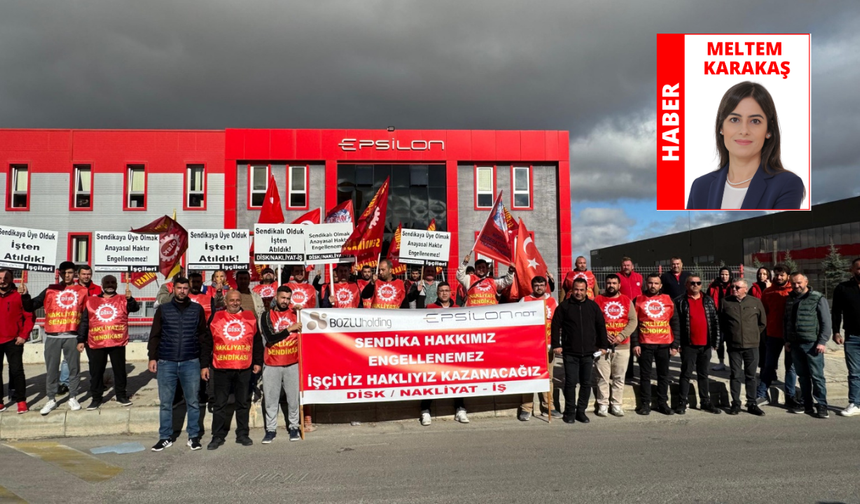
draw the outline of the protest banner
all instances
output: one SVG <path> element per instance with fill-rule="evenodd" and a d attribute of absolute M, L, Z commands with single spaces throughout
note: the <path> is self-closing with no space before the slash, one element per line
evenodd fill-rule
<path fill-rule="evenodd" d="M 304 330 L 301 337 L 302 389 L 303 404 L 324 404 L 391 401 L 546 392 L 549 388 L 544 310 L 540 302 L 494 306 L 428 310 L 317 309 L 302 310 L 301 317 Z"/>
<path fill-rule="evenodd" d="M 352 223 L 347 222 L 343 223 L 333 223 L 305 225 L 305 259 L 307 264 L 324 264 L 346 262 L 353 262 L 355 257 L 342 255 L 342 247 L 353 231 Z"/>
<path fill-rule="evenodd" d="M 407 229 L 403 228 L 401 232 L 401 246 L 399 256 L 400 262 L 407 264 L 416 264 L 430 266 L 444 266 L 448 264 L 450 247 L 450 232 Z"/>
<path fill-rule="evenodd" d="M 250 231 L 245 229 L 191 229 L 189 233 L 188 249 L 186 255 L 189 269 L 206 270 L 248 270 L 250 265 Z"/>
<path fill-rule="evenodd" d="M 93 234 L 94 238 L 93 253 L 93 267 L 100 272 L 128 272 L 133 273 L 158 272 L 160 258 L 159 251 L 160 247 L 159 236 L 152 234 L 142 234 L 131 232 L 113 232 L 95 231 Z"/>
<path fill-rule="evenodd" d="M 45 230 L 22 228 L 0 225 L 0 266 L 9 268 L 40 272 L 54 272 L 56 268 L 56 253 L 58 237 L 58 232 Z"/>
<path fill-rule="evenodd" d="M 304 248 L 304 235 L 308 226 L 296 224 L 263 224 L 257 223 L 254 227 L 254 261 L 269 264 L 304 264 L 305 257 Z"/>

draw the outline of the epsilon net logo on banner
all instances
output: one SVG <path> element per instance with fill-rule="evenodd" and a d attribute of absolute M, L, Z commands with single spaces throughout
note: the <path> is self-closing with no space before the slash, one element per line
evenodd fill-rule
<path fill-rule="evenodd" d="M 301 337 L 302 382 L 303 404 L 314 404 L 391 401 L 543 392 L 549 390 L 544 309 L 541 302 L 438 310 L 329 309 L 306 309 L 301 311 L 303 330 Z"/>
<path fill-rule="evenodd" d="M 810 210 L 811 124 L 810 34 L 657 34 L 657 210 Z"/>

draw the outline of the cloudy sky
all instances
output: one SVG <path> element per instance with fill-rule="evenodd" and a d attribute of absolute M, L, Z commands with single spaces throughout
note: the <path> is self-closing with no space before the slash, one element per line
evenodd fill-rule
<path fill-rule="evenodd" d="M 812 204 L 860 195 L 860 162 L 855 151 L 860 132 L 860 30 L 860 1 L 843 1 L 605 1 L 327 1 L 117 1 L 71 0 L 60 2 L 5 2 L 0 8 L 0 128 L 185 128 L 222 129 L 226 127 L 379 128 L 394 124 L 400 129 L 561 129 L 570 130 L 575 252 L 747 216 L 743 214 L 655 212 L 655 33 L 748 32 L 812 33 L 813 103 Z"/>

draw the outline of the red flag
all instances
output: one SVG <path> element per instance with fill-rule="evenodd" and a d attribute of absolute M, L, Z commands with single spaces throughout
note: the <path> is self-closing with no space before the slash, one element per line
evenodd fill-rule
<path fill-rule="evenodd" d="M 503 206 L 505 218 L 506 226 L 507 224 L 509 234 L 512 238 L 516 236 L 518 231 L 518 225 L 516 221 L 507 208 Z"/>
<path fill-rule="evenodd" d="M 473 248 L 473 252 L 482 254 L 482 255 L 505 264 L 514 264 L 513 253 L 508 234 L 508 229 L 504 213 L 504 207 L 501 202 L 502 198 L 502 192 L 500 191 L 493 207 L 479 235 Z"/>
<path fill-rule="evenodd" d="M 518 225 L 518 232 L 516 250 L 516 262 L 515 262 L 517 282 L 520 294 L 526 294 L 531 293 L 531 282 L 534 277 L 539 276 L 546 278 L 547 272 L 547 267 L 532 238 L 522 219 L 520 219 Z"/>
<path fill-rule="evenodd" d="M 353 232 L 343 245 L 342 252 L 344 254 L 357 257 L 357 262 L 371 258 L 375 261 L 381 252 L 386 215 L 389 189 L 389 179 L 386 179 L 357 221 Z"/>
<path fill-rule="evenodd" d="M 399 262 L 399 258 L 401 239 L 401 235 L 402 223 L 399 224 L 389 248 L 387 258 L 392 261 L 392 274 L 399 275 L 406 272 L 406 265 Z"/>
<path fill-rule="evenodd" d="M 132 273 L 130 279 L 130 283 L 138 289 L 142 289 L 157 278 L 156 273 L 148 272 L 144 272 L 142 273 Z"/>
<path fill-rule="evenodd" d="M 351 199 L 341 203 L 327 213 L 324 220 L 325 223 L 335 223 L 354 222 L 354 213 L 352 200 Z"/>
<path fill-rule="evenodd" d="M 277 224 L 285 222 L 280 198 L 276 182 L 274 176 L 270 175 L 269 183 L 262 208 L 258 219 L 258 223 L 265 224 Z"/>
<path fill-rule="evenodd" d="M 131 230 L 131 232 L 143 234 L 159 234 L 159 270 L 164 277 L 168 278 L 171 272 L 180 261 L 187 248 L 188 242 L 188 234 L 186 230 L 173 219 L 165 215 L 161 218 L 157 219 L 143 227 Z"/>
<path fill-rule="evenodd" d="M 435 219 L 436 218 L 432 219 L 427 229 L 429 231 L 436 231 L 436 223 Z M 443 268 L 441 266 L 437 266 L 439 267 L 436 267 L 436 274 L 439 275 L 442 273 Z"/>
<path fill-rule="evenodd" d="M 312 210 L 294 220 L 293 220 L 292 224 L 320 224 L 321 220 L 321 208 L 316 209 Z"/>

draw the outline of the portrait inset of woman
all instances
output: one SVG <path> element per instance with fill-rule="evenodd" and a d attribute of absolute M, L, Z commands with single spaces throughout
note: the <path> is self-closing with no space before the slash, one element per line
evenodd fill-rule
<path fill-rule="evenodd" d="M 780 158 L 780 131 L 777 114 L 771 94 L 760 84 L 747 81 L 732 86 L 725 94 L 720 103 L 716 120 L 716 143 L 720 158 L 718 170 L 699 177 L 692 184 L 687 205 L 689 210 L 742 209 L 799 209 L 805 195 L 805 187 L 800 177 L 784 168 Z"/>

